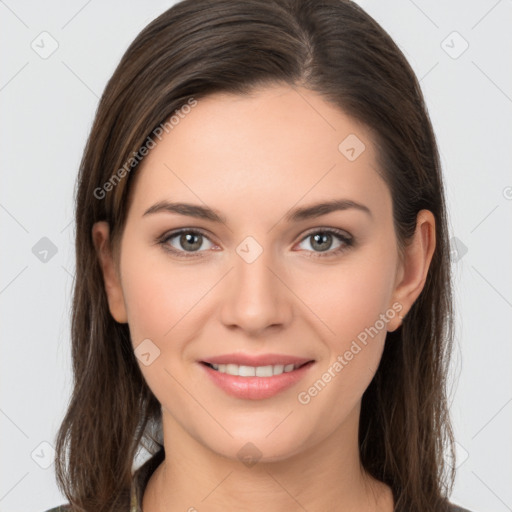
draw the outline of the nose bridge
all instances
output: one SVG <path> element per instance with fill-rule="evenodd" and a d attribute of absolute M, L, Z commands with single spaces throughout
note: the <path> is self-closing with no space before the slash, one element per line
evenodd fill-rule
<path fill-rule="evenodd" d="M 291 305 L 285 292 L 285 288 L 275 274 L 275 263 L 272 257 L 273 251 L 269 248 L 264 248 L 253 236 L 247 236 L 236 248 L 233 257 L 234 272 L 230 273 L 229 291 L 226 300 L 224 301 L 222 318 L 225 325 L 237 325 L 246 331 L 259 332 L 269 326 L 284 324 L 289 320 L 291 313 Z"/>

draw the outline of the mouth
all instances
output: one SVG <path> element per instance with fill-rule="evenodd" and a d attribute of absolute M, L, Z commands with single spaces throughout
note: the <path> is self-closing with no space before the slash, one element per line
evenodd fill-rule
<path fill-rule="evenodd" d="M 266 364 L 252 365 L 223 362 L 199 361 L 199 365 L 207 375 L 211 382 L 228 395 L 245 400 L 260 400 L 270 398 L 294 386 L 309 373 L 310 369 L 314 366 L 315 360 L 303 360 L 296 362 L 287 362 L 287 364 Z"/>
<path fill-rule="evenodd" d="M 315 361 L 311 360 L 304 363 L 294 364 L 282 364 L 259 366 L 253 366 L 233 364 L 216 364 L 205 362 L 201 362 L 202 364 L 207 366 L 217 372 L 229 375 L 243 377 L 271 377 L 295 371 L 305 366 L 313 363 Z"/>

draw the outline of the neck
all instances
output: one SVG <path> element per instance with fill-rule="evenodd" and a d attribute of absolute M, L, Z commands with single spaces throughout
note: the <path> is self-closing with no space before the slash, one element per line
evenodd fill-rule
<path fill-rule="evenodd" d="M 200 511 L 217 512 L 235 511 L 254 512 L 264 510 L 268 512 L 283 512 L 292 509 L 312 511 L 329 510 L 338 510 L 346 512 L 364 512 L 368 511 L 393 512 L 393 500 L 391 488 L 367 474 L 361 466 L 357 439 L 359 412 L 358 408 L 338 430 L 322 441 L 281 460 L 267 461 L 263 458 L 252 465 L 217 453 L 198 441 L 187 432 L 163 409 L 163 427 L 166 458 L 151 477 L 143 497 L 143 511 L 148 512 Z"/>

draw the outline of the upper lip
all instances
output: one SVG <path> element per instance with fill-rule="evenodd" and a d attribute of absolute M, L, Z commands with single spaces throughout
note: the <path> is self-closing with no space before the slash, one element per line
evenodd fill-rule
<path fill-rule="evenodd" d="M 268 354 L 254 355 L 239 353 L 233 353 L 231 354 L 227 354 L 209 357 L 200 361 L 203 362 L 213 364 L 235 364 L 241 366 L 251 366 L 255 367 L 272 365 L 290 365 L 288 364 L 301 365 L 313 360 L 311 359 L 305 358 L 282 354 Z"/>

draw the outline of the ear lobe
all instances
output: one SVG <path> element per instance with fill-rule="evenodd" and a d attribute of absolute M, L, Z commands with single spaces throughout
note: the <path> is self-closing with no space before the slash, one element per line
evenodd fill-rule
<path fill-rule="evenodd" d="M 399 302 L 403 308 L 399 313 L 401 317 L 405 317 L 423 289 L 434 252 L 436 244 L 436 237 L 435 216 L 428 210 L 422 210 L 418 213 L 415 234 L 409 244 L 404 250 L 404 255 L 398 280 L 393 295 L 393 302 Z M 399 316 L 397 321 L 388 323 L 388 331 L 392 332 L 400 326 L 401 320 Z"/>
<path fill-rule="evenodd" d="M 93 241 L 102 271 L 105 290 L 111 314 L 116 321 L 120 323 L 127 323 L 127 316 L 122 289 L 119 277 L 111 249 L 109 224 L 105 221 L 99 221 L 94 224 L 92 230 L 92 237 Z"/>

